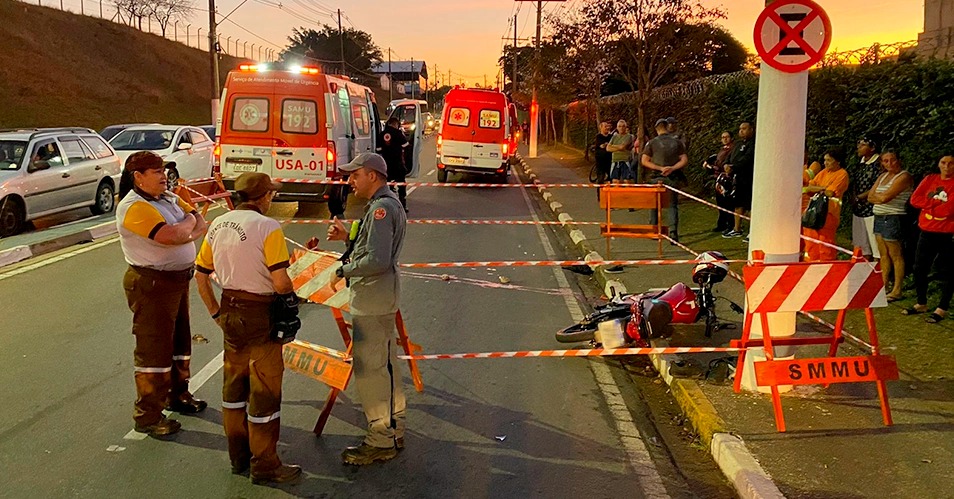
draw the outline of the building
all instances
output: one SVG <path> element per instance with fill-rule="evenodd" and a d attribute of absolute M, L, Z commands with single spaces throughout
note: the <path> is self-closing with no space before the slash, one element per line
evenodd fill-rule
<path fill-rule="evenodd" d="M 945 58 L 954 58 L 954 0 L 924 0 L 924 31 L 918 35 L 918 53 L 923 56 Z"/>
<path fill-rule="evenodd" d="M 373 74 L 387 78 L 390 74 L 390 80 L 397 88 L 398 92 L 414 98 L 423 96 L 422 89 L 426 89 L 428 77 L 426 62 L 413 60 L 409 61 L 386 61 L 371 67 Z M 386 80 L 382 79 L 382 83 Z"/>

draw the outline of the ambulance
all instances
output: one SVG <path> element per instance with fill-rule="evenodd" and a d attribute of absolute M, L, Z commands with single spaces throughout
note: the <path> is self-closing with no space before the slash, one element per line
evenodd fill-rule
<path fill-rule="evenodd" d="M 437 141 L 437 177 L 439 182 L 446 182 L 449 174 L 454 172 L 486 175 L 501 183 L 508 182 L 510 168 L 509 159 L 513 151 L 511 128 L 510 108 L 506 96 L 497 90 L 483 89 L 464 89 L 456 87 L 449 91 L 445 97 L 439 134 Z"/>
<path fill-rule="evenodd" d="M 345 179 L 337 169 L 361 152 L 374 152 L 380 125 L 374 95 L 370 88 L 354 83 L 346 76 L 322 74 L 318 68 L 301 66 L 282 67 L 263 64 L 247 64 L 229 72 L 222 94 L 216 131 L 218 138 L 214 154 L 214 170 L 223 174 L 226 188 L 232 189 L 236 177 L 245 172 L 264 172 L 277 179 L 312 180 Z M 277 196 L 276 201 L 328 202 L 331 215 L 341 215 L 346 205 L 348 189 L 341 185 L 286 182 Z"/>

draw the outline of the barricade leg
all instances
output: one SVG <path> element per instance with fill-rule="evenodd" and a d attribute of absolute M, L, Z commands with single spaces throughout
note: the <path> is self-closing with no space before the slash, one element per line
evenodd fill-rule
<path fill-rule="evenodd" d="M 316 437 L 320 437 L 327 422 L 340 390 L 335 388 L 331 388 L 313 431 L 316 435 Z M 352 353 L 352 343 L 349 331 L 350 326 L 346 322 L 340 309 L 332 307 L 331 310 L 342 337 L 347 348 L 347 355 L 350 357 Z"/>
<path fill-rule="evenodd" d="M 419 345 L 416 345 L 411 342 L 407 333 L 405 324 L 400 309 L 396 314 L 396 326 L 398 333 L 400 342 L 403 347 L 405 354 L 411 356 L 422 350 Z M 417 363 L 416 359 L 408 359 L 409 367 L 415 387 L 417 392 L 423 392 L 424 387 L 421 375 Z"/>
<path fill-rule="evenodd" d="M 736 371 L 734 383 L 734 392 L 738 394 L 741 390 L 742 373 L 744 365 L 747 343 L 748 342 L 752 323 L 752 313 L 747 313 L 744 318 L 743 331 L 741 342 L 743 349 L 739 352 L 736 366 Z"/>
<path fill-rule="evenodd" d="M 781 404 L 780 393 L 777 385 L 771 384 L 771 390 L 776 427 L 779 432 L 786 432 L 783 409 Z M 767 361 L 774 361 L 774 348 L 772 344 L 767 314 L 760 314 L 761 323 L 763 335 L 763 343 Z"/>

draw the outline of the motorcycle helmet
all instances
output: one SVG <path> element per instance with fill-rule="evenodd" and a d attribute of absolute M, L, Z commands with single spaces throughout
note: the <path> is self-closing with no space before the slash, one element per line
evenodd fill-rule
<path fill-rule="evenodd" d="M 724 261 L 728 259 L 721 252 L 715 251 L 708 251 L 700 254 L 696 259 L 697 263 L 694 267 L 692 273 L 692 281 L 697 284 L 715 284 L 723 281 L 728 274 L 728 266 Z"/>

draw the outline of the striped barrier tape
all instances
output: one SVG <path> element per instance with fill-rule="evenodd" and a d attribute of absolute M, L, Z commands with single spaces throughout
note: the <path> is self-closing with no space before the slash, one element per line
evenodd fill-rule
<path fill-rule="evenodd" d="M 533 261 L 490 261 L 456 262 L 410 263 L 398 264 L 402 268 L 451 268 L 492 267 L 542 267 L 584 265 L 592 266 L 611 265 L 671 265 L 698 264 L 699 260 L 597 260 Z M 745 263 L 747 260 L 722 260 L 723 263 Z"/>
<path fill-rule="evenodd" d="M 408 219 L 407 224 L 440 225 L 598 225 L 603 222 L 555 221 L 540 221 L 508 220 L 473 220 L 463 219 L 459 220 L 449 219 Z M 279 222 L 289 224 L 331 224 L 334 220 L 314 219 L 284 219 Z M 345 224 L 351 223 L 351 220 L 340 220 Z"/>
<path fill-rule="evenodd" d="M 524 351 L 442 354 L 399 355 L 398 358 L 404 360 L 437 360 L 470 359 L 510 358 L 547 357 L 592 357 L 601 356 L 685 354 L 741 352 L 744 348 L 722 347 L 646 347 L 648 348 L 584 349 Z"/>

